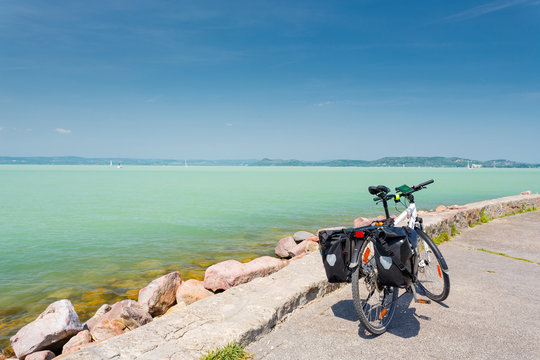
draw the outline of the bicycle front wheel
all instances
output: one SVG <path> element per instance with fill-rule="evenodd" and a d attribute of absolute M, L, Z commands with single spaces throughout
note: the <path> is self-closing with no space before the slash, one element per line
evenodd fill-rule
<path fill-rule="evenodd" d="M 360 321 L 366 330 L 375 335 L 381 334 L 385 332 L 394 315 L 395 308 L 398 295 L 398 289 L 394 287 L 379 286 L 377 282 L 377 272 L 374 255 L 375 254 L 373 242 L 369 239 L 364 242 L 360 252 L 360 262 L 352 274 L 352 291 L 354 307 Z"/>
<path fill-rule="evenodd" d="M 419 236 L 418 247 L 419 252 L 417 281 L 416 283 L 429 299 L 439 302 L 443 301 L 448 297 L 450 289 L 450 282 L 445 262 L 440 251 L 431 238 L 422 230 L 416 229 Z"/>

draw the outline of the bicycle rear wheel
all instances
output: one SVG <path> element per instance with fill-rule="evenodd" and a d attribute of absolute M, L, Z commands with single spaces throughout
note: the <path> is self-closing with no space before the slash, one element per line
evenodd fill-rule
<path fill-rule="evenodd" d="M 353 272 L 352 277 L 352 291 L 354 307 L 360 321 L 366 330 L 374 335 L 378 335 L 384 333 L 392 319 L 395 311 L 396 302 L 398 295 L 398 288 L 393 287 L 381 286 L 377 285 L 377 272 L 374 255 L 375 254 L 373 242 L 369 239 L 364 242 L 360 252 L 361 256 L 360 263 Z"/>
<path fill-rule="evenodd" d="M 430 237 L 426 233 L 421 230 L 417 229 L 417 232 L 420 237 L 418 243 L 419 256 L 418 261 L 418 271 L 416 283 L 428 298 L 438 302 L 443 301 L 448 297 L 450 289 L 450 282 L 446 264 L 438 248 Z"/>

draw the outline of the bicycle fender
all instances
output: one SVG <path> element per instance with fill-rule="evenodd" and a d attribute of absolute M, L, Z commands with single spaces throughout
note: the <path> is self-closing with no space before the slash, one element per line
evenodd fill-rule
<path fill-rule="evenodd" d="M 349 265 L 349 269 L 353 269 L 357 266 L 358 266 L 360 259 L 360 251 L 363 244 L 365 240 L 356 239 L 354 247 L 353 252 L 351 256 L 351 261 Z"/>
<path fill-rule="evenodd" d="M 430 242 L 434 245 L 435 245 L 433 249 L 440 258 L 440 264 L 442 268 L 442 271 L 448 274 L 449 270 L 446 262 L 443 255 L 442 254 L 439 249 L 433 241 L 424 231 L 417 228 L 415 230 L 417 231 L 418 235 L 424 239 L 425 241 Z"/>

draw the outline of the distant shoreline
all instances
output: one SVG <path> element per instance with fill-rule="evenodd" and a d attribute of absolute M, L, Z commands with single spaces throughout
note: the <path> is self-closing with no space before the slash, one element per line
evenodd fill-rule
<path fill-rule="evenodd" d="M 69 156 L 55 157 L 12 157 L 0 156 L 0 165 L 93 165 L 117 167 L 126 166 L 169 166 L 178 167 L 201 166 L 249 166 L 272 167 L 427 167 L 452 168 L 540 168 L 540 164 L 533 164 L 502 159 L 483 161 L 453 157 L 387 157 L 375 160 L 340 160 L 312 161 L 272 159 L 267 158 L 260 160 L 249 159 L 239 160 L 196 160 L 157 159 L 117 158 L 90 158 Z"/>

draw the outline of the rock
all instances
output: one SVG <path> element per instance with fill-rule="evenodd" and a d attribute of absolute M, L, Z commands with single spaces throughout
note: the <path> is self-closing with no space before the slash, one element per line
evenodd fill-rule
<path fill-rule="evenodd" d="M 205 271 L 204 287 L 213 291 L 220 290 L 226 290 L 237 285 L 248 282 L 257 277 L 261 277 L 266 276 L 286 266 L 287 262 L 268 256 L 264 256 L 253 260 L 245 264 L 239 262 L 234 260 L 228 260 L 211 266 Z"/>
<path fill-rule="evenodd" d="M 177 311 L 187 306 L 187 305 L 182 301 L 176 304 L 168 310 L 167 311 L 163 316 L 164 316 Z"/>
<path fill-rule="evenodd" d="M 235 260 L 228 260 L 213 265 L 207 268 L 204 279 L 204 287 L 213 291 L 220 290 L 218 289 L 226 290 L 241 283 L 245 265 Z"/>
<path fill-rule="evenodd" d="M 319 246 L 318 243 L 311 241 L 306 239 L 292 249 L 290 251 L 289 256 L 293 258 L 297 256 L 299 256 L 306 253 L 318 250 Z"/>
<path fill-rule="evenodd" d="M 110 311 L 112 307 L 108 304 L 103 304 L 90 319 L 83 324 L 83 329 L 87 329 L 91 331 L 95 325 L 103 315 Z"/>
<path fill-rule="evenodd" d="M 315 236 L 311 237 L 305 239 L 307 240 L 315 242 L 319 242 L 319 240 L 318 236 Z"/>
<path fill-rule="evenodd" d="M 305 240 L 306 238 L 315 236 L 315 235 L 309 232 L 305 231 L 298 231 L 293 234 L 293 237 L 296 242 L 299 243 Z"/>
<path fill-rule="evenodd" d="M 532 193 L 532 191 L 528 190 L 527 191 L 521 192 L 520 195 L 531 195 Z"/>
<path fill-rule="evenodd" d="M 263 277 L 271 274 L 279 270 L 288 264 L 287 262 L 273 257 L 268 256 L 264 256 L 255 259 L 245 264 L 245 276 L 247 280 L 245 282 L 251 281 L 253 279 L 259 277 Z"/>
<path fill-rule="evenodd" d="M 297 245 L 292 235 L 284 238 L 280 239 L 276 247 L 275 248 L 275 254 L 281 258 L 285 258 L 289 257 L 289 251 Z"/>
<path fill-rule="evenodd" d="M 49 305 L 44 312 L 40 314 L 36 320 L 28 324 L 21 329 L 10 339 L 12 348 L 18 358 L 23 358 L 27 355 L 42 350 L 54 350 L 61 346 L 71 337 L 82 330 L 82 325 L 78 316 L 71 302 L 64 298 Z"/>
<path fill-rule="evenodd" d="M 48 350 L 43 350 L 45 351 L 40 351 L 32 353 L 27 356 L 26 356 L 25 360 L 51 360 L 55 358 L 57 356 L 52 351 Z"/>
<path fill-rule="evenodd" d="M 317 237 L 321 231 L 338 230 L 344 229 L 346 227 L 340 226 L 336 227 L 323 228 L 318 230 L 317 231 Z"/>
<path fill-rule="evenodd" d="M 371 220 L 367 218 L 361 217 L 359 217 L 355 219 L 353 225 L 354 228 L 365 226 L 367 226 L 371 224 Z"/>
<path fill-rule="evenodd" d="M 179 271 L 175 271 L 152 281 L 145 287 L 139 291 L 138 300 L 139 304 L 153 316 L 163 315 L 171 306 L 173 306 L 176 300 L 176 291 L 182 282 Z"/>
<path fill-rule="evenodd" d="M 98 322 L 93 327 L 91 334 L 95 341 L 102 341 L 114 336 L 119 335 L 125 332 L 136 328 L 152 321 L 152 318 L 145 308 L 137 302 L 133 300 L 123 300 L 113 305 L 110 311 L 100 317 Z"/>
<path fill-rule="evenodd" d="M 203 282 L 195 279 L 191 279 L 182 283 L 178 288 L 176 295 L 176 300 L 178 304 L 183 302 L 188 305 L 205 298 L 213 295 L 213 293 L 205 289 Z"/>
<path fill-rule="evenodd" d="M 445 207 L 447 206 L 441 205 L 439 206 L 434 210 L 438 213 L 446 211 L 449 208 Z"/>
<path fill-rule="evenodd" d="M 83 330 L 73 337 L 63 346 L 62 353 L 63 354 L 69 353 L 77 351 L 81 349 L 87 345 L 92 342 L 92 337 L 89 330 Z"/>
<path fill-rule="evenodd" d="M 450 206 L 449 205 L 448 209 L 455 210 L 464 208 L 465 207 L 461 206 L 455 204 Z"/>

